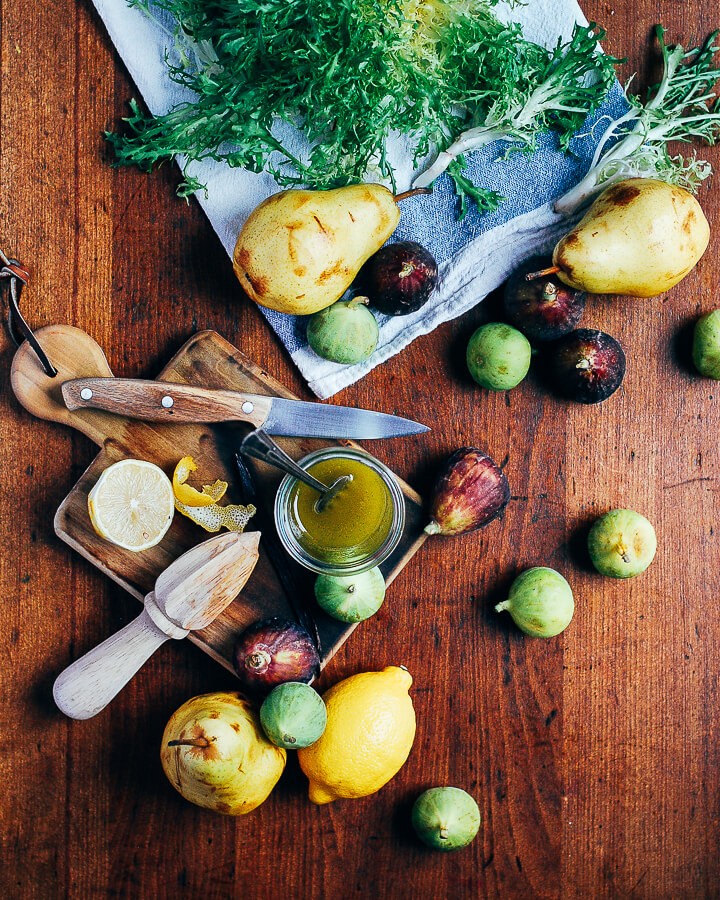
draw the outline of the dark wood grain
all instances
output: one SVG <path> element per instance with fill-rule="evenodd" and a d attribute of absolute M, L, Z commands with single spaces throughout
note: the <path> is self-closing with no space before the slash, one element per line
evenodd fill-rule
<path fill-rule="evenodd" d="M 14 401 L 7 376 L 14 348 L 1 330 L 0 505 L 3 656 L 0 773 L 0 895 L 12 898 L 272 898 L 639 898 L 665 900 L 719 896 L 720 748 L 716 713 L 720 664 L 718 509 L 718 387 L 694 376 L 688 363 L 688 331 L 699 314 L 718 306 L 718 182 L 699 192 L 712 229 L 711 246 L 696 270 L 668 294 L 654 300 L 590 299 L 584 322 L 619 337 L 629 358 L 622 390 L 601 407 L 576 407 L 550 397 L 534 374 L 510 394 L 491 395 L 474 386 L 458 362 L 475 326 L 498 315 L 497 297 L 418 341 L 339 396 L 337 400 L 421 419 L 434 429 L 427 436 L 373 445 L 373 452 L 423 492 L 444 455 L 460 445 L 477 445 L 505 464 L 514 497 L 503 519 L 467 538 L 429 540 L 393 584 L 382 612 L 362 627 L 327 666 L 323 685 L 355 672 L 403 662 L 413 675 L 419 735 L 401 774 L 374 797 L 316 808 L 306 800 L 306 782 L 294 760 L 264 806 L 243 820 L 217 817 L 183 802 L 162 776 L 157 749 L 166 718 L 186 699 L 201 692 L 235 688 L 233 677 L 188 644 L 163 647 L 106 712 L 85 723 L 69 722 L 51 704 L 50 685 L 64 665 L 136 615 L 137 602 L 53 536 L 53 512 L 96 454 L 89 438 L 32 418 Z M 151 378 L 190 335 L 214 328 L 295 393 L 311 399 L 283 349 L 237 284 L 224 251 L 196 204 L 176 199 L 177 172 L 169 165 L 150 176 L 110 168 L 100 133 L 116 124 L 135 90 L 88 0 L 5 0 L 0 7 L 0 242 L 33 272 L 22 303 L 33 326 L 63 322 L 86 329 L 105 350 L 114 373 Z M 662 21 L 671 40 L 700 38 L 718 25 L 718 7 L 708 1 L 586 2 L 585 13 L 610 31 L 606 46 L 643 85 L 658 76 L 657 52 L 650 50 L 651 26 Z M 560 637 L 544 642 L 527 640 L 491 610 L 519 569 L 538 563 L 556 567 L 568 577 L 578 598 L 574 622 Z M 588 525 L 596 514 L 616 505 L 636 507 L 657 525 L 659 557 L 644 575 L 625 584 L 594 575 L 583 548 Z M 468 850 L 439 857 L 418 846 L 407 825 L 410 806 L 421 789 L 444 782 L 464 787 L 477 797 L 484 818 L 481 833 Z M 702 149 L 717 169 L 720 152 Z"/>

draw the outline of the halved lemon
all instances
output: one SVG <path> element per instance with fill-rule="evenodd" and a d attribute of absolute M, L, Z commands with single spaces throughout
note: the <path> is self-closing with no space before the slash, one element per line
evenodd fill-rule
<path fill-rule="evenodd" d="M 174 514 L 174 497 L 172 483 L 165 473 L 157 465 L 143 460 L 125 459 L 106 468 L 88 495 L 88 508 L 92 525 L 100 536 L 127 550 L 140 551 L 154 546 L 163 538 L 171 524 Z"/>

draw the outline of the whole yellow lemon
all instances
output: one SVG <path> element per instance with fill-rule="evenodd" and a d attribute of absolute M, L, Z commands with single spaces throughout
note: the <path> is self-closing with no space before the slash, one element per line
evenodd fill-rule
<path fill-rule="evenodd" d="M 314 745 L 297 751 L 300 765 L 310 782 L 308 799 L 317 804 L 324 804 L 339 798 L 363 797 L 376 792 L 396 774 L 408 758 L 414 739 L 416 727 L 415 713 L 408 692 L 413 677 L 403 668 L 391 666 L 380 672 L 361 673 L 339 682 L 323 695 L 327 710 L 327 726 L 321 738 Z"/>

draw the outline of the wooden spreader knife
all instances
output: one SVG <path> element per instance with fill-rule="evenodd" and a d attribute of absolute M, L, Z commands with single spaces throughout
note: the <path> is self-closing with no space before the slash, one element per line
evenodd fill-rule
<path fill-rule="evenodd" d="M 192 630 L 204 629 L 226 608 L 244 587 L 257 562 L 260 533 L 227 532 L 210 539 L 184 553 L 158 576 L 153 590 L 144 598 L 144 610 L 136 619 L 65 669 L 54 682 L 53 695 L 59 709 L 73 719 L 88 719 L 100 712 L 117 694 L 154 652 L 168 639 L 183 639 Z"/>

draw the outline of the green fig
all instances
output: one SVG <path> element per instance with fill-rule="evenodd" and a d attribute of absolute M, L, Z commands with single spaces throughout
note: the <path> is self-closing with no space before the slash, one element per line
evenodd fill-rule
<path fill-rule="evenodd" d="M 507 600 L 494 606 L 497 612 L 507 610 L 520 630 L 531 636 L 549 638 L 561 633 L 570 623 L 574 612 L 574 601 L 572 591 L 566 579 L 555 570 L 545 567 L 533 567 L 520 574 L 512 584 Z"/>
<path fill-rule="evenodd" d="M 394 196 L 387 188 L 377 184 L 358 184 L 331 190 L 285 190 L 270 196 L 251 213 L 242 228 L 234 249 L 233 262 L 235 273 L 248 296 L 261 306 L 291 314 L 310 314 L 330 306 L 344 294 L 365 261 L 383 245 L 395 230 L 401 215 Z"/>
<path fill-rule="evenodd" d="M 480 827 L 481 819 L 479 808 L 472 796 L 463 790 L 455 787 L 436 787 L 426 791 L 416 800 L 411 813 L 412 825 L 419 838 L 426 844 L 436 850 L 451 851 L 465 847 L 474 839 Z"/>
<path fill-rule="evenodd" d="M 489 323 L 477 329 L 470 339 L 466 353 L 466 361 L 472 378 L 481 386 L 491 390 L 502 391 L 512 389 L 525 378 L 529 370 L 532 352 L 530 343 L 520 331 L 505 323 Z"/>
<path fill-rule="evenodd" d="M 655 531 L 652 525 L 644 516 L 630 509 L 615 509 L 606 513 L 595 522 L 588 535 L 588 548 L 592 563 L 599 573 L 607 576 L 619 578 L 630 578 L 642 573 L 651 563 L 656 553 L 657 543 Z"/>
<path fill-rule="evenodd" d="M 310 347 L 322 358 L 342 364 L 356 364 L 369 358 L 376 348 L 379 335 L 378 325 L 373 315 L 367 308 L 368 299 L 364 297 L 356 297 L 348 301 L 339 301 L 331 306 L 316 313 L 310 319 L 307 326 L 307 337 Z"/>
<path fill-rule="evenodd" d="M 363 621 L 373 615 L 380 609 L 385 597 L 385 580 L 379 568 L 375 567 L 367 571 L 350 576 L 319 575 L 315 583 L 315 595 L 319 606 L 330 616 L 344 622 L 351 623 Z"/>
<path fill-rule="evenodd" d="M 709 312 L 700 318 L 696 324 L 694 331 L 692 354 L 694 364 L 698 372 L 702 375 L 720 381 L 720 309 Z"/>
<path fill-rule="evenodd" d="M 558 278 L 572 288 L 598 294 L 618 294 L 636 297 L 653 297 L 671 288 L 685 277 L 701 258 L 709 242 L 709 225 L 697 200 L 685 189 L 656 179 L 634 178 L 616 183 L 605 189 L 594 202 L 578 225 L 558 242 L 553 254 L 553 264 L 558 267 Z"/>
<path fill-rule="evenodd" d="M 275 687 L 263 702 L 260 711 L 260 721 L 266 736 L 275 746 L 286 749 L 297 749 L 311 746 L 321 737 L 325 729 L 327 720 L 327 711 L 321 696 L 308 684 L 301 682 L 286 682 Z"/>

